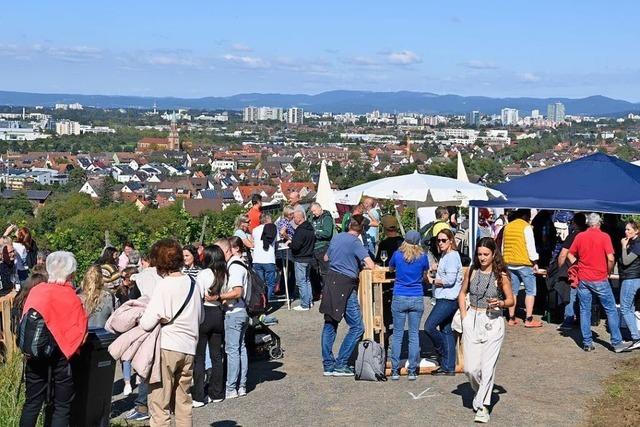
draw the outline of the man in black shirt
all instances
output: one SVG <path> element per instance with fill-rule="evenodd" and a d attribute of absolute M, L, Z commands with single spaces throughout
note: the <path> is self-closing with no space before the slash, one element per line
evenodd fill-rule
<path fill-rule="evenodd" d="M 578 234 L 586 230 L 586 217 L 584 213 L 576 213 L 573 218 L 571 224 L 572 230 L 562 244 L 561 250 L 558 256 L 558 268 L 561 268 L 567 261 L 567 257 L 570 248 L 577 235 Z M 570 302 L 565 306 L 564 313 L 564 321 L 558 326 L 557 330 L 571 330 L 575 324 L 575 308 L 574 308 L 577 296 L 577 288 L 571 288 L 570 293 Z"/>
<path fill-rule="evenodd" d="M 374 261 L 379 264 L 383 263 L 381 256 L 382 251 L 386 251 L 387 256 L 386 261 L 390 260 L 393 254 L 400 246 L 405 241 L 398 231 L 399 225 L 395 216 L 389 215 L 383 216 L 381 221 L 383 226 L 385 238 L 380 243 L 378 246 L 378 250 Z"/>

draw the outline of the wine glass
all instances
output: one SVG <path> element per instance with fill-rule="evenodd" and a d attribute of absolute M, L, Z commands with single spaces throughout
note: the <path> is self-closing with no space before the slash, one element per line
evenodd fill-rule
<path fill-rule="evenodd" d="M 383 263 L 383 267 L 386 267 L 386 262 L 388 258 L 388 255 L 386 250 L 382 250 L 380 254 L 380 259 L 381 259 Z"/>

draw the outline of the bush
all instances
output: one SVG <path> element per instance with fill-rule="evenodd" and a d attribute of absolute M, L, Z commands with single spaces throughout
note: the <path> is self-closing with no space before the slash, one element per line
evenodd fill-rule
<path fill-rule="evenodd" d="M 16 353 L 4 363 L 0 364 L 0 427 L 12 427 L 18 425 L 24 400 L 24 383 L 21 387 L 20 394 L 16 395 L 20 384 L 23 367 L 23 358 L 20 353 Z M 42 426 L 42 416 L 40 416 L 38 425 Z"/>

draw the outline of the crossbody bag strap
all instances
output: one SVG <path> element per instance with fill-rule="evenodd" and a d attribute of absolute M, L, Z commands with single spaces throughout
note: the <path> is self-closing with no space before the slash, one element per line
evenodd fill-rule
<path fill-rule="evenodd" d="M 188 303 L 191 299 L 192 298 L 195 286 L 195 280 L 192 276 L 188 276 L 190 279 L 190 289 L 188 294 L 184 302 L 176 314 L 168 324 L 173 323 L 176 318 L 178 318 L 185 308 Z"/>

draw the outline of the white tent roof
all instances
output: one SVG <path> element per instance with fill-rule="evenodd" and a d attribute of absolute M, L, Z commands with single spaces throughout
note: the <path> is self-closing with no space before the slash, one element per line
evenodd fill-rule
<path fill-rule="evenodd" d="M 449 205 L 460 205 L 469 200 L 487 200 L 491 198 L 506 198 L 501 192 L 479 185 L 450 178 L 424 174 L 416 173 L 379 179 L 344 190 L 335 192 L 335 201 L 342 204 L 353 205 L 357 204 L 364 195 L 380 199 L 384 199 L 408 201 L 413 201 L 420 205 L 426 206 Z"/>
<path fill-rule="evenodd" d="M 326 167 L 326 161 L 322 160 L 319 179 L 318 184 L 316 195 L 316 202 L 320 204 L 324 210 L 326 210 L 330 212 L 334 218 L 338 218 L 338 213 L 335 202 L 333 190 L 331 188 L 329 179 Z"/>

